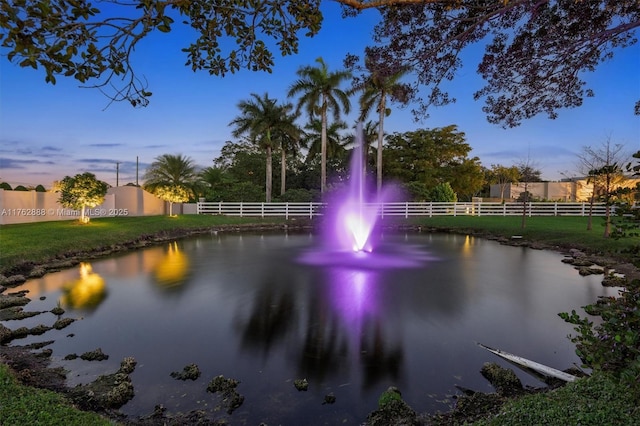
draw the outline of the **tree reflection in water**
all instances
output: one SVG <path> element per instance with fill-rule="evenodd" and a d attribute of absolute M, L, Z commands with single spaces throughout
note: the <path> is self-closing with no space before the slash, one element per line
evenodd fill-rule
<path fill-rule="evenodd" d="M 93 272 L 91 264 L 83 262 L 79 265 L 80 278 L 63 285 L 63 293 L 60 300 L 61 305 L 75 309 L 87 309 L 94 310 L 106 297 L 107 293 L 105 280 L 98 274 Z"/>
<path fill-rule="evenodd" d="M 345 268 L 327 268 L 318 271 L 318 280 L 304 297 L 296 298 L 291 286 L 279 286 L 276 280 L 266 279 L 255 293 L 250 310 L 245 319 L 236 320 L 242 336 L 242 349 L 252 353 L 257 347 L 267 359 L 270 351 L 280 344 L 287 346 L 296 363 L 298 376 L 317 382 L 333 377 L 349 375 L 354 363 L 359 365 L 363 373 L 362 388 L 370 388 L 388 378 L 394 381 L 400 377 L 403 369 L 403 354 L 401 342 L 390 337 L 377 311 L 380 301 L 376 300 L 380 295 L 376 285 L 376 272 Z M 242 317 L 243 306 L 239 306 L 237 318 Z M 298 312 L 307 312 L 299 316 Z M 303 329 L 303 333 L 295 332 Z"/>
<path fill-rule="evenodd" d="M 160 261 L 154 271 L 155 282 L 161 287 L 167 289 L 175 289 L 185 284 L 190 274 L 190 265 L 188 257 L 184 253 L 179 246 L 177 242 L 172 242 L 168 247 L 166 254 Z"/>
<path fill-rule="evenodd" d="M 285 337 L 295 324 L 296 320 L 296 314 L 294 310 L 294 298 L 292 293 L 286 290 L 279 294 L 272 282 L 266 282 L 256 294 L 254 299 L 252 308 L 246 323 L 240 325 L 242 332 L 242 348 L 252 350 L 256 348 L 261 349 L 264 355 L 267 356 L 271 348 L 274 344 L 280 341 Z"/>

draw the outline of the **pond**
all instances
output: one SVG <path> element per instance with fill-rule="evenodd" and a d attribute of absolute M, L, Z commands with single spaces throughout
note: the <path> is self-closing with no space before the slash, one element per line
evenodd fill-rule
<path fill-rule="evenodd" d="M 572 266 L 562 263 L 560 253 L 500 245 L 493 241 L 463 235 L 410 233 L 381 235 L 376 253 L 323 253 L 317 236 L 306 234 L 234 234 L 220 233 L 179 241 L 94 262 L 29 281 L 15 290 L 29 289 L 31 301 L 24 310 L 49 310 L 58 302 L 66 311 L 65 316 L 80 319 L 66 328 L 14 341 L 14 345 L 56 339 L 52 346 L 54 363 L 69 369 L 68 385 L 91 382 L 99 375 L 115 372 L 124 357 L 133 356 L 139 363 L 131 376 L 137 395 L 120 410 L 131 416 L 150 414 L 159 403 L 171 413 L 205 409 L 216 419 L 227 417 L 232 424 L 360 424 L 377 406 L 378 397 L 389 385 L 399 387 L 406 402 L 419 412 L 447 411 L 453 403 L 457 385 L 480 391 L 493 391 L 478 371 L 486 361 L 507 365 L 475 343 L 482 343 L 561 369 L 580 363 L 567 336 L 574 330 L 556 314 L 594 302 L 598 296 L 618 294 L 616 289 L 601 287 L 601 276 L 580 276 Z M 233 414 L 215 410 L 221 397 L 205 391 L 210 380 L 219 375 L 240 380 L 237 390 L 246 400 Z M 194 362 L 203 373 L 197 381 L 176 381 L 170 374 Z M 99 348 L 110 357 L 106 361 L 63 360 L 67 354 L 79 354 Z M 28 327 L 55 321 L 53 314 L 45 313 L 19 322 Z M 295 379 L 308 379 L 309 391 L 299 392 L 293 384 Z M 517 372 L 525 385 L 544 386 L 530 376 Z M 335 395 L 335 404 L 323 404 L 325 394 Z M 345 256 L 367 256 L 367 260 L 344 261 Z"/>

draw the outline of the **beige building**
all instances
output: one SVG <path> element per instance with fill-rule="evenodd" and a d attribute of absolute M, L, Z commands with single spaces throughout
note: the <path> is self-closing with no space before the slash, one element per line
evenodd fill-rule
<path fill-rule="evenodd" d="M 574 179 L 569 181 L 549 182 L 509 183 L 504 185 L 496 184 L 490 186 L 490 197 L 499 199 L 510 200 L 517 200 L 525 190 L 525 184 L 528 192 L 532 195 L 535 200 L 544 201 L 577 202 L 586 202 L 590 199 L 594 186 L 585 179 Z M 635 187 L 637 183 L 640 183 L 640 179 L 626 179 L 624 183 L 620 187 Z"/>

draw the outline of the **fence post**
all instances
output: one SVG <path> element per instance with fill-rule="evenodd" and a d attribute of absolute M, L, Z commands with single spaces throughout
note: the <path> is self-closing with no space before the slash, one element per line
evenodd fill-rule
<path fill-rule="evenodd" d="M 554 216 L 558 216 L 558 204 L 556 201 L 554 204 Z"/>
<path fill-rule="evenodd" d="M 261 218 L 264 218 L 264 206 L 265 208 L 264 204 L 266 203 L 261 203 Z"/>
<path fill-rule="evenodd" d="M 409 210 L 409 203 L 407 202 L 405 202 L 405 219 L 407 219 L 409 215 L 408 208 Z"/>

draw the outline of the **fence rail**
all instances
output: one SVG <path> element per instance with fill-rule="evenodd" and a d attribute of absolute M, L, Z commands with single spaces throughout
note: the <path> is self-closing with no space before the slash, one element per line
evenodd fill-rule
<path fill-rule="evenodd" d="M 396 202 L 394 203 L 368 203 L 364 204 L 364 209 L 375 209 L 380 217 L 391 216 L 401 217 L 464 216 L 515 216 L 523 214 L 523 204 L 518 202 Z M 322 215 L 327 204 L 321 203 L 267 203 L 223 202 L 197 202 L 197 214 L 211 214 L 232 216 L 261 217 L 307 217 L 311 218 Z M 526 204 L 526 216 L 588 216 L 590 209 L 589 203 L 571 203 L 531 202 Z M 606 206 L 602 203 L 594 203 L 591 215 L 598 216 L 605 216 Z"/>

